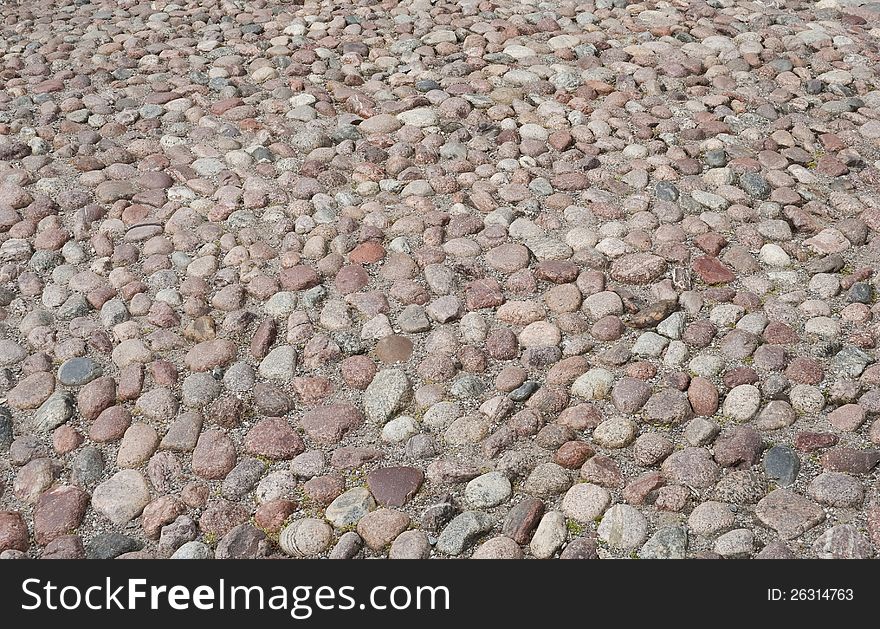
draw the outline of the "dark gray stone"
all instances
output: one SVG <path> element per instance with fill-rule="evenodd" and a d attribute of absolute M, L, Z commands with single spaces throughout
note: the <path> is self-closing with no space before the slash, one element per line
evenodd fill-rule
<path fill-rule="evenodd" d="M 96 484 L 100 479 L 103 473 L 104 465 L 102 454 L 98 448 L 91 446 L 86 446 L 77 453 L 71 463 L 71 479 L 73 483 L 85 487 L 90 487 Z"/>
<path fill-rule="evenodd" d="M 137 551 L 142 549 L 143 544 L 137 540 L 115 531 L 98 534 L 86 546 L 86 556 L 90 559 L 113 559 L 125 553 Z"/>
<path fill-rule="evenodd" d="M 68 386 L 81 386 L 102 375 L 103 371 L 101 367 L 90 358 L 86 357 L 76 357 L 68 360 L 63 363 L 59 369 L 58 374 L 58 379 L 61 384 Z"/>
<path fill-rule="evenodd" d="M 770 187 L 766 180 L 759 174 L 750 172 L 746 172 L 741 175 L 739 180 L 740 186 L 746 193 L 755 198 L 764 199 L 768 197 L 770 193 Z"/>
<path fill-rule="evenodd" d="M 679 189 L 673 184 L 666 181 L 659 181 L 655 186 L 655 196 L 662 201 L 668 201 L 675 202 L 679 197 Z"/>
<path fill-rule="evenodd" d="M 763 463 L 765 472 L 768 478 L 774 480 L 781 486 L 787 486 L 794 483 L 800 468 L 800 460 L 796 452 L 788 446 L 781 445 L 770 448 L 765 454 Z"/>

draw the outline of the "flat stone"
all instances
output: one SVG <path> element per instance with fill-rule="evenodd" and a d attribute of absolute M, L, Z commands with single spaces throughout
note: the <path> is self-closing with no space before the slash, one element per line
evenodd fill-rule
<path fill-rule="evenodd" d="M 806 498 L 788 489 L 775 489 L 757 504 L 755 512 L 758 518 L 767 526 L 777 531 L 783 539 L 793 539 L 822 522 L 825 518 L 825 513 L 819 506 Z"/>
<path fill-rule="evenodd" d="M 643 408 L 646 419 L 652 423 L 669 424 L 678 424 L 693 418 L 693 410 L 687 395 L 680 391 L 670 388 L 666 388 L 652 395 Z"/>
<path fill-rule="evenodd" d="M 662 470 L 665 477 L 674 482 L 699 488 L 706 488 L 715 484 L 720 476 L 720 469 L 706 449 L 697 447 L 687 447 L 670 455 L 663 463 Z"/>
<path fill-rule="evenodd" d="M 859 480 L 847 474 L 840 472 L 823 472 L 813 479 L 807 488 L 807 495 L 812 499 L 822 504 L 834 507 L 858 507 L 864 499 L 864 488 Z"/>
<path fill-rule="evenodd" d="M 641 559 L 685 559 L 688 545 L 688 538 L 686 529 L 678 525 L 664 526 L 657 530 L 640 549 L 638 554 Z"/>
<path fill-rule="evenodd" d="M 302 426 L 311 439 L 322 444 L 334 444 L 340 442 L 348 432 L 362 423 L 364 418 L 360 410 L 352 404 L 343 402 L 318 407 L 305 412 L 302 417 Z"/>
<path fill-rule="evenodd" d="M 714 546 L 714 551 L 726 559 L 748 558 L 754 551 L 755 535 L 750 529 L 736 529 L 719 536 L 716 540 Z"/>
<path fill-rule="evenodd" d="M 842 524 L 830 528 L 817 538 L 811 548 L 819 559 L 870 559 L 874 554 L 874 549 L 869 541 L 851 524 Z"/>
<path fill-rule="evenodd" d="M 402 507 L 416 495 L 424 480 L 424 472 L 418 468 L 410 467 L 388 467 L 371 471 L 367 476 L 367 484 L 377 503 L 383 506 Z"/>
<path fill-rule="evenodd" d="M 357 531 L 369 548 L 376 552 L 382 551 L 410 525 L 410 518 L 406 514 L 392 509 L 381 508 L 364 515 L 357 523 Z"/>
<path fill-rule="evenodd" d="M 411 386 L 408 378 L 402 370 L 396 369 L 387 369 L 378 372 L 364 393 L 364 411 L 367 418 L 371 421 L 383 424 L 387 422 L 393 414 L 403 409 L 411 394 Z"/>
<path fill-rule="evenodd" d="M 125 525 L 133 519 L 139 516 L 150 500 L 149 488 L 142 474 L 136 470 L 121 470 L 108 480 L 98 485 L 95 489 L 92 496 L 92 507 L 117 526 Z"/>
<path fill-rule="evenodd" d="M 472 545 L 479 536 L 491 530 L 494 523 L 493 519 L 487 514 L 476 511 L 465 511 L 454 518 L 446 526 L 441 533 L 436 544 L 437 551 L 450 555 L 459 555 Z"/>
<path fill-rule="evenodd" d="M 561 509 L 565 516 L 583 523 L 590 523 L 603 515 L 611 502 L 611 495 L 605 488 L 589 483 L 578 483 L 569 489 L 562 501 Z"/>
<path fill-rule="evenodd" d="M 702 281 L 708 284 L 712 284 L 729 283 L 735 279 L 736 275 L 716 258 L 708 257 L 701 257 L 694 260 L 692 264 L 692 268 Z"/>
<path fill-rule="evenodd" d="M 795 451 L 787 446 L 782 445 L 778 446 L 774 446 L 767 450 L 764 456 L 763 465 L 765 473 L 769 479 L 776 481 L 780 486 L 785 487 L 793 484 L 797 477 L 800 467 L 800 460 Z"/>
<path fill-rule="evenodd" d="M 567 490 L 572 484 L 570 473 L 562 467 L 552 463 L 544 463 L 535 467 L 530 474 L 523 485 L 523 490 L 536 496 L 547 497 L 560 494 Z"/>
<path fill-rule="evenodd" d="M 376 502 L 368 489 L 364 487 L 355 487 L 341 494 L 328 505 L 325 511 L 326 518 L 338 529 L 357 524 L 359 520 L 376 507 Z"/>
<path fill-rule="evenodd" d="M 407 362 L 412 355 L 413 349 L 413 345 L 412 341 L 405 337 L 397 335 L 391 335 L 380 339 L 376 346 L 376 354 L 382 362 L 387 363 Z"/>
<path fill-rule="evenodd" d="M 61 384 L 68 386 L 81 386 L 102 375 L 103 371 L 101 367 L 91 359 L 87 357 L 78 357 L 67 360 L 63 363 L 59 369 L 58 374 L 58 379 Z"/>
<path fill-rule="evenodd" d="M 611 277 L 617 281 L 629 284 L 647 284 L 657 279 L 665 273 L 667 266 L 666 261 L 656 255 L 645 253 L 635 253 L 622 256 L 614 261 L 611 266 Z"/>
<path fill-rule="evenodd" d="M 45 545 L 79 527 L 83 520 L 89 503 L 89 495 L 79 488 L 67 485 L 61 485 L 43 493 L 39 498 L 34 508 L 33 517 L 34 536 L 38 544 Z"/>

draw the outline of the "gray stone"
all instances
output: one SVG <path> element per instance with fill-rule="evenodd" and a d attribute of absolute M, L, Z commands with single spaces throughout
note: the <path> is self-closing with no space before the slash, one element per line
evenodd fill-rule
<path fill-rule="evenodd" d="M 450 555 L 459 555 L 465 550 L 474 544 L 478 537 L 492 529 L 494 521 L 490 516 L 482 512 L 472 511 L 465 511 L 454 518 L 444 528 L 437 541 L 436 548 L 439 552 Z"/>
<path fill-rule="evenodd" d="M 139 515 L 150 501 L 150 492 L 146 481 L 140 471 L 129 469 L 118 472 L 108 480 L 96 487 L 92 495 L 92 506 L 114 524 L 118 526 L 124 525 Z"/>
<path fill-rule="evenodd" d="M 767 450 L 764 456 L 763 464 L 765 473 L 769 479 L 775 480 L 781 486 L 787 486 L 794 483 L 800 469 L 800 460 L 797 454 L 791 447 L 782 445 L 783 446 L 775 446 Z"/>
<path fill-rule="evenodd" d="M 113 559 L 125 553 L 137 551 L 143 547 L 142 543 L 135 539 L 116 531 L 110 531 L 108 532 L 100 533 L 91 539 L 86 545 L 86 557 L 90 559 Z"/>
<path fill-rule="evenodd" d="M 327 507 L 325 511 L 326 518 L 337 528 L 342 528 L 357 524 L 360 519 L 376 507 L 376 503 L 368 489 L 364 487 L 355 487 L 337 496 Z"/>
<path fill-rule="evenodd" d="M 754 534 L 751 530 L 742 528 L 730 531 L 718 537 L 714 545 L 714 551 L 726 559 L 749 557 L 754 551 L 755 538 Z"/>
<path fill-rule="evenodd" d="M 639 557 L 643 559 L 685 559 L 688 544 L 687 530 L 682 526 L 676 525 L 661 527 L 642 547 L 639 551 Z"/>
<path fill-rule="evenodd" d="M 42 433 L 49 432 L 68 421 L 75 413 L 75 403 L 72 395 L 65 391 L 56 391 L 45 400 L 35 412 L 28 424 L 31 432 Z"/>
<path fill-rule="evenodd" d="M 543 516 L 530 543 L 530 549 L 533 556 L 539 559 L 547 559 L 552 557 L 561 547 L 567 538 L 567 531 L 564 515 L 557 511 L 550 511 Z"/>
<path fill-rule="evenodd" d="M 509 479 L 500 472 L 489 472 L 471 480 L 465 488 L 465 499 L 469 506 L 475 509 L 491 508 L 500 505 L 510 497 L 512 489 Z"/>
<path fill-rule="evenodd" d="M 355 531 L 348 531 L 341 536 L 327 558 L 332 559 L 351 559 L 357 556 L 361 551 L 363 547 L 363 539 Z"/>
<path fill-rule="evenodd" d="M 245 497 L 254 487 L 266 470 L 266 464 L 259 460 L 252 458 L 245 458 L 238 463 L 229 473 L 223 481 L 222 486 L 223 496 L 230 500 L 238 500 Z"/>
<path fill-rule="evenodd" d="M 851 524 L 843 524 L 832 527 L 819 536 L 813 544 L 812 549 L 818 558 L 823 559 L 870 559 L 874 554 L 874 549 L 869 541 Z"/>
<path fill-rule="evenodd" d="M 523 490 L 527 492 L 538 496 L 547 497 L 560 494 L 568 489 L 572 483 L 570 473 L 559 465 L 552 463 L 545 463 L 536 466 L 526 480 L 523 486 Z"/>
<path fill-rule="evenodd" d="M 190 541 L 185 543 L 181 546 L 172 554 L 171 559 L 213 559 L 213 554 L 211 548 L 202 542 L 194 541 Z"/>
<path fill-rule="evenodd" d="M 629 550 L 641 546 L 647 537 L 648 523 L 645 517 L 638 509 L 626 504 L 616 504 L 607 510 L 600 523 L 597 531 L 599 538 L 613 548 Z"/>
<path fill-rule="evenodd" d="M 286 554 L 296 557 L 315 557 L 324 552 L 329 546 L 333 538 L 333 531 L 329 524 L 323 520 L 315 518 L 306 518 L 304 519 L 296 520 L 284 528 L 279 536 L 279 545 Z"/>
<path fill-rule="evenodd" d="M 411 395 L 411 388 L 409 380 L 403 370 L 397 369 L 388 369 L 378 372 L 366 390 L 363 397 L 364 411 L 369 420 L 377 423 L 384 424 L 397 412 L 401 411 Z"/>
<path fill-rule="evenodd" d="M 87 357 L 76 357 L 68 360 L 63 363 L 59 369 L 58 374 L 59 383 L 69 386 L 81 386 L 102 375 L 103 371 L 101 367 L 91 359 Z"/>
<path fill-rule="evenodd" d="M 71 462 L 71 481 L 75 484 L 87 488 L 93 486 L 103 475 L 104 467 L 103 456 L 98 448 L 91 446 L 86 446 L 78 451 Z"/>

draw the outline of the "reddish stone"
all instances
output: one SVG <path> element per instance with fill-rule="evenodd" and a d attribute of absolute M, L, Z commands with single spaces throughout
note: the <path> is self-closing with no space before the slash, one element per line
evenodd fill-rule
<path fill-rule="evenodd" d="M 382 451 L 368 447 L 346 446 L 335 449 L 331 456 L 330 462 L 333 467 L 344 469 L 355 469 L 367 463 L 384 457 Z"/>
<path fill-rule="evenodd" d="M 385 363 L 407 362 L 412 355 L 413 349 L 413 343 L 408 338 L 398 335 L 390 335 L 381 339 L 376 346 L 376 353 L 380 360 Z"/>
<path fill-rule="evenodd" d="M 554 455 L 554 462 L 563 467 L 570 469 L 576 469 L 581 467 L 587 459 L 595 454 L 594 449 L 587 443 L 583 441 L 567 441 L 558 448 Z"/>
<path fill-rule="evenodd" d="M 648 471 L 630 482 L 626 486 L 622 492 L 623 499 L 630 504 L 635 505 L 641 505 L 645 503 L 646 499 L 651 492 L 661 487 L 665 484 L 665 480 L 659 471 Z"/>
<path fill-rule="evenodd" d="M 102 412 L 92 424 L 89 431 L 89 438 L 98 443 L 105 443 L 115 441 L 122 438 L 125 432 L 131 424 L 131 417 L 130 412 L 121 405 L 117 405 L 106 409 Z"/>
<path fill-rule="evenodd" d="M 828 420 L 835 429 L 850 432 L 857 430 L 862 425 L 865 420 L 865 411 L 859 404 L 846 404 L 836 409 L 828 415 Z"/>
<path fill-rule="evenodd" d="M 323 507 L 328 505 L 345 490 L 345 483 L 343 479 L 337 476 L 331 475 L 313 477 L 303 484 L 303 489 L 307 496 Z"/>
<path fill-rule="evenodd" d="M 703 281 L 709 284 L 714 284 L 732 282 L 735 278 L 735 274 L 715 257 L 700 257 L 692 262 L 692 268 Z"/>
<path fill-rule="evenodd" d="M 20 512 L 5 511 L 0 513 L 0 552 L 12 549 L 23 552 L 27 551 L 29 543 L 29 537 L 27 525 Z"/>
<path fill-rule="evenodd" d="M 573 262 L 560 260 L 547 260 L 539 263 L 535 268 L 535 277 L 540 280 L 548 281 L 557 284 L 562 284 L 574 282 L 581 270 L 579 266 Z"/>
<path fill-rule="evenodd" d="M 226 434 L 219 430 L 208 430 L 200 435 L 192 457 L 192 470 L 196 475 L 209 480 L 223 479 L 233 469 L 236 459 L 236 450 L 233 443 Z"/>
<path fill-rule="evenodd" d="M 794 442 L 795 448 L 804 452 L 811 452 L 831 447 L 837 444 L 839 440 L 838 436 L 832 433 L 808 432 L 801 432 L 796 435 Z"/>
<path fill-rule="evenodd" d="M 43 493 L 38 500 L 34 509 L 34 535 L 37 542 L 44 545 L 61 536 L 66 535 L 77 528 L 81 524 L 89 503 L 89 495 L 79 488 L 74 486 L 62 485 Z"/>
<path fill-rule="evenodd" d="M 158 539 L 160 535 L 162 527 L 173 522 L 180 515 L 186 511 L 186 506 L 176 497 L 170 495 L 166 495 L 158 498 L 147 505 L 144 509 L 142 515 L 142 524 L 146 537 L 153 539 Z"/>
<path fill-rule="evenodd" d="M 288 500 L 278 499 L 261 504 L 257 509 L 254 518 L 255 523 L 259 528 L 268 533 L 274 533 L 281 530 L 289 517 L 295 512 L 298 506 L 296 502 Z"/>
<path fill-rule="evenodd" d="M 345 359 L 341 362 L 340 367 L 342 377 L 347 385 L 359 390 L 365 390 L 373 379 L 377 371 L 377 367 L 373 360 L 366 356 L 360 355 L 356 355 Z"/>
<path fill-rule="evenodd" d="M 580 475 L 583 479 L 601 486 L 612 488 L 622 487 L 624 483 L 624 478 L 619 466 L 615 460 L 610 457 L 603 455 L 596 455 L 585 462 L 580 471 Z"/>
<path fill-rule="evenodd" d="M 358 291 L 364 287 L 369 283 L 369 274 L 359 265 L 348 265 L 340 269 L 336 276 L 334 284 L 338 292 L 343 295 L 347 295 Z"/>
<path fill-rule="evenodd" d="M 244 506 L 221 499 L 217 499 L 210 502 L 198 521 L 199 528 L 203 533 L 211 534 L 217 538 L 222 538 L 232 529 L 248 521 L 251 513 Z"/>
<path fill-rule="evenodd" d="M 272 319 L 266 319 L 256 329 L 252 337 L 250 347 L 250 353 L 254 358 L 261 359 L 267 355 L 271 346 L 275 341 L 277 334 L 277 323 Z"/>
<path fill-rule="evenodd" d="M 323 444 L 334 444 L 339 442 L 349 430 L 361 424 L 364 418 L 362 412 L 352 404 L 344 402 L 320 407 L 305 413 L 302 419 L 302 426 L 311 439 Z"/>
<path fill-rule="evenodd" d="M 796 383 L 814 385 L 818 384 L 824 379 L 824 373 L 821 364 L 814 359 L 806 357 L 795 357 L 790 362 L 785 372 L 786 377 Z"/>
<path fill-rule="evenodd" d="M 717 256 L 727 244 L 727 240 L 719 234 L 712 232 L 707 232 L 709 233 L 701 234 L 694 238 L 694 244 L 710 256 Z"/>
<path fill-rule="evenodd" d="M 64 424 L 53 431 L 53 446 L 59 454 L 66 454 L 74 450 L 80 446 L 85 438 L 74 428 L 68 424 Z"/>
<path fill-rule="evenodd" d="M 299 265 L 282 269 L 279 275 L 280 284 L 285 290 L 294 291 L 304 290 L 316 286 L 320 283 L 320 278 L 315 270 L 304 265 Z"/>
<path fill-rule="evenodd" d="M 485 278 L 471 281 L 467 286 L 465 292 L 465 305 L 468 310 L 477 310 L 485 308 L 490 308 L 499 306 L 504 303 L 504 297 L 501 285 L 498 281 L 493 278 Z"/>
<path fill-rule="evenodd" d="M 86 420 L 95 420 L 101 413 L 115 402 L 116 398 L 116 384 L 112 377 L 106 376 L 95 379 L 81 388 L 77 398 L 77 402 L 80 413 Z"/>
<path fill-rule="evenodd" d="M 389 506 L 402 507 L 417 493 L 424 480 L 424 473 L 420 469 L 412 467 L 390 467 L 374 470 L 367 475 L 367 484 L 377 503 L 383 506 Z"/>
<path fill-rule="evenodd" d="M 258 421 L 247 434 L 244 441 L 245 451 L 251 454 L 277 460 L 287 460 L 291 459 L 305 450 L 304 442 L 285 418 L 268 418 Z"/>
<path fill-rule="evenodd" d="M 876 466 L 880 460 L 880 450 L 874 450 L 870 451 L 862 450 L 857 450 L 845 447 L 837 447 L 823 454 L 820 458 L 820 462 L 823 468 L 830 471 L 841 472 L 846 472 L 854 474 L 863 474 L 868 472 Z"/>
<path fill-rule="evenodd" d="M 688 390 L 688 399 L 693 409 L 695 415 L 709 417 L 713 416 L 717 412 L 719 404 L 719 394 L 714 384 L 706 378 L 702 377 L 694 377 L 691 381 Z"/>
<path fill-rule="evenodd" d="M 377 262 L 383 259 L 385 255 L 385 249 L 381 244 L 375 241 L 368 241 L 357 245 L 349 254 L 349 258 L 351 262 L 363 264 L 368 264 Z"/>
<path fill-rule="evenodd" d="M 765 328 L 763 334 L 764 341 L 770 344 L 781 345 L 786 345 L 798 342 L 798 335 L 791 327 L 784 323 L 776 321 L 771 321 Z"/>
<path fill-rule="evenodd" d="M 540 499 L 532 497 L 527 497 L 508 512 L 502 527 L 502 533 L 512 539 L 519 544 L 528 544 L 544 513 L 545 507 Z"/>
<path fill-rule="evenodd" d="M 85 552 L 82 539 L 79 535 L 64 535 L 55 539 L 47 544 L 40 558 L 43 559 L 85 559 Z"/>

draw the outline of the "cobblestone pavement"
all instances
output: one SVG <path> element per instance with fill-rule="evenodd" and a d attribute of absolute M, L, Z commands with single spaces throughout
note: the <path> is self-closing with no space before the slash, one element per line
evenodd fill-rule
<path fill-rule="evenodd" d="M 871 557 L 880 543 L 880 365 L 876 362 L 880 337 L 880 38 L 876 2 L 614 1 L 205 1 L 8 0 L 0 4 L 0 550 L 3 557 L 471 557 L 478 558 Z"/>

